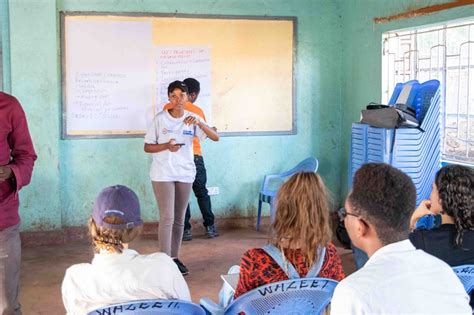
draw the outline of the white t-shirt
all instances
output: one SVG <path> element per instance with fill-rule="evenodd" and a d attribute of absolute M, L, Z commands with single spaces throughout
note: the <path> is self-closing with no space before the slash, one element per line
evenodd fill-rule
<path fill-rule="evenodd" d="M 415 248 L 408 239 L 384 246 L 374 253 L 362 268 L 341 281 L 336 288 L 331 303 L 331 314 L 471 314 L 472 310 L 469 304 L 469 298 L 462 284 L 449 265 L 435 257 Z"/>
<path fill-rule="evenodd" d="M 125 249 L 122 254 L 115 253 L 95 254 L 91 264 L 87 263 L 76 264 L 67 269 L 62 285 L 62 296 L 64 305 L 68 314 L 83 315 L 98 308 L 113 304 L 146 299 L 178 299 L 191 301 L 190 293 L 187 284 L 172 259 L 164 253 L 156 253 L 148 255 L 140 255 L 135 250 Z"/>
<path fill-rule="evenodd" d="M 150 177 L 152 181 L 163 182 L 171 182 L 176 181 L 188 183 L 193 183 L 195 178 L 196 171 L 193 154 L 193 139 L 195 136 L 202 140 L 206 139 L 206 135 L 199 126 L 183 124 L 184 119 L 189 116 L 194 116 L 197 120 L 202 121 L 200 117 L 188 111 L 184 111 L 184 115 L 179 118 L 172 117 L 167 110 L 157 113 L 152 123 L 145 136 L 145 143 L 150 144 L 161 144 L 169 142 L 171 139 L 175 139 L 176 143 L 185 143 L 177 152 L 173 152 L 166 150 L 152 154 L 153 158 L 150 170 Z"/>

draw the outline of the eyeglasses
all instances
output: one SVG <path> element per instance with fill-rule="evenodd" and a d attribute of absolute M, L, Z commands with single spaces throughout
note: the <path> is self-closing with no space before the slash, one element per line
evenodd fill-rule
<path fill-rule="evenodd" d="M 359 216 L 355 214 L 349 213 L 347 212 L 345 208 L 341 208 L 337 211 L 339 219 L 342 221 L 344 221 L 347 216 L 353 216 L 359 218 Z"/>

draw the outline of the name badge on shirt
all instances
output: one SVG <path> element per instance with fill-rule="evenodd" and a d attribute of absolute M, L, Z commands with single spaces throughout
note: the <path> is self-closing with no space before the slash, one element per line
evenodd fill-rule
<path fill-rule="evenodd" d="M 183 135 L 194 136 L 194 134 L 192 130 L 183 130 Z"/>

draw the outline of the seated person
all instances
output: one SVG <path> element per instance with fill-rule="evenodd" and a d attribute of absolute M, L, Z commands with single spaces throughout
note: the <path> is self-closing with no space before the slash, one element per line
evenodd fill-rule
<path fill-rule="evenodd" d="M 467 264 L 474 264 L 474 169 L 459 165 L 450 165 L 442 168 L 437 172 L 429 200 L 423 200 L 412 216 L 410 222 L 412 231 L 409 238 L 415 247 L 437 257 L 452 266 L 457 266 Z M 365 253 L 354 247 L 356 264 L 360 262 L 365 263 L 368 258 Z M 470 303 L 474 305 L 474 300 Z"/>
<path fill-rule="evenodd" d="M 355 173 L 352 189 L 345 203 L 345 217 L 344 222 L 353 244 L 368 254 L 369 259 L 363 267 L 340 282 L 336 288 L 331 303 L 331 314 L 472 314 L 468 297 L 460 281 L 449 265 L 435 257 L 415 248 L 408 239 L 410 218 L 416 203 L 416 192 L 414 184 L 408 175 L 387 164 L 368 163 L 364 165 Z"/>
<path fill-rule="evenodd" d="M 468 167 L 459 165 L 450 165 L 442 168 L 437 172 L 430 197 L 430 200 L 424 200 L 413 214 L 411 220 L 411 226 L 414 227 L 419 219 L 427 215 L 433 215 L 436 217 L 435 222 L 439 222 L 435 228 L 429 230 L 421 229 L 414 230 L 410 235 L 410 240 L 417 249 L 421 249 L 428 253 L 437 257 L 452 266 L 457 266 L 467 264 L 474 264 L 474 170 Z"/>
<path fill-rule="evenodd" d="M 239 278 L 234 297 L 238 297 L 246 292 L 266 284 L 301 277 L 320 277 L 333 279 L 339 281 L 344 278 L 342 263 L 334 245 L 330 242 L 332 233 L 329 223 L 329 211 L 327 190 L 320 176 L 314 173 L 297 173 L 281 186 L 277 195 L 275 220 L 272 224 L 272 231 L 269 243 L 266 247 L 251 249 L 245 252 L 241 260 Z M 292 274 L 287 270 L 282 269 L 281 265 L 268 253 L 270 252 L 278 256 L 277 260 L 282 260 L 294 266 L 297 274 Z"/>
<path fill-rule="evenodd" d="M 140 234 L 143 223 L 140 217 L 140 206 L 138 198 L 132 190 L 124 186 L 118 185 L 103 189 L 96 199 L 91 219 L 89 221 L 89 229 L 95 251 L 95 255 L 91 263 L 76 264 L 67 269 L 62 285 L 62 296 L 64 305 L 68 314 L 85 314 L 98 308 L 112 304 L 147 299 L 178 299 L 191 301 L 189 289 L 177 266 L 170 257 L 163 253 L 155 253 L 148 255 L 141 255 L 135 251 L 128 248 L 128 244 Z"/>

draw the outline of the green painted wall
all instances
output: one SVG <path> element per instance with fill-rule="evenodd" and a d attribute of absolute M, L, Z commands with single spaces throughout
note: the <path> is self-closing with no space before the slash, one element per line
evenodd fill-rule
<path fill-rule="evenodd" d="M 24 105 L 39 158 L 36 165 L 32 182 L 21 194 L 22 230 L 47 230 L 70 226 L 84 225 L 90 213 L 95 196 L 102 187 L 118 183 L 128 185 L 138 192 L 146 221 L 157 221 L 158 215 L 148 176 L 150 157 L 143 153 L 143 139 L 85 140 L 61 140 L 61 97 L 59 11 L 146 12 L 239 15 L 297 16 L 297 61 L 295 69 L 296 79 L 297 136 L 223 137 L 219 143 L 204 143 L 203 148 L 210 186 L 220 186 L 220 195 L 212 197 L 215 214 L 226 217 L 255 215 L 258 191 L 264 175 L 288 169 L 307 156 L 314 155 L 320 160 L 320 170 L 336 200 L 340 200 L 342 155 L 341 150 L 341 78 L 342 68 L 340 4 L 345 2 L 304 0 L 295 1 L 275 0 L 232 0 L 223 1 L 201 0 L 165 1 L 158 0 L 9 0 L 11 73 L 8 74 L 12 92 Z M 193 217 L 200 218 L 200 213 L 192 197 Z"/>
<path fill-rule="evenodd" d="M 52 1 L 9 1 L 10 25 L 10 41 L 11 93 L 17 97 L 23 105 L 28 118 L 30 130 L 39 157 L 30 186 L 21 192 L 21 216 L 23 221 L 22 228 L 30 230 L 56 229 L 61 227 L 62 218 L 61 191 L 61 175 L 59 164 L 61 156 L 59 148 L 60 112 L 59 102 L 60 92 L 58 88 L 60 80 L 57 61 L 58 47 L 55 43 L 57 39 L 56 4 Z"/>
<path fill-rule="evenodd" d="M 320 160 L 320 170 L 338 205 L 346 193 L 348 152 L 351 122 L 358 120 L 360 111 L 369 101 L 381 99 L 381 36 L 382 32 L 466 17 L 474 16 L 474 6 L 463 7 L 412 19 L 406 19 L 386 24 L 373 24 L 373 18 L 392 15 L 411 8 L 445 2 L 424 0 L 341 0 L 335 1 L 297 0 L 293 1 L 275 0 L 169 1 L 157 0 L 0 0 L 1 32 L 9 35 L 9 42 L 3 42 L 4 78 L 6 91 L 10 91 L 22 102 L 28 117 L 32 134 L 39 157 L 31 185 L 21 192 L 23 230 L 47 230 L 70 226 L 84 225 L 90 213 L 93 201 L 99 190 L 105 186 L 120 183 L 128 185 L 137 191 L 141 200 L 145 221 L 156 221 L 158 217 L 154 198 L 148 176 L 150 157 L 142 151 L 143 139 L 83 140 L 61 140 L 61 95 L 59 17 L 59 11 L 137 12 L 246 15 L 297 16 L 297 60 L 295 69 L 297 104 L 297 136 L 223 137 L 219 143 L 204 143 L 203 147 L 210 186 L 219 186 L 221 194 L 212 198 L 216 215 L 227 217 L 255 215 L 257 195 L 264 174 L 288 169 L 307 156 L 314 155 Z M 193 218 L 201 218 L 196 203 L 192 197 Z M 9 16 L 9 23 L 5 23 L 4 16 Z"/>
<path fill-rule="evenodd" d="M 351 129 L 351 123 L 360 120 L 360 111 L 371 101 L 381 102 L 381 71 L 382 33 L 392 30 L 396 30 L 474 16 L 474 5 L 466 6 L 443 11 L 420 17 L 400 20 L 384 24 L 375 24 L 372 18 L 390 16 L 416 8 L 433 5 L 451 1 L 429 0 L 341 0 L 342 32 L 342 49 L 343 53 L 342 66 L 342 140 L 343 146 L 342 161 L 348 161 Z M 341 194 L 343 196 L 347 193 L 348 173 L 348 163 L 343 163 L 342 176 L 341 182 L 343 186 Z"/>
<path fill-rule="evenodd" d="M 9 64 L 9 29 L 8 0 L 0 0 L 0 90 L 3 86 L 3 91 L 10 91 L 10 83 L 8 79 L 10 77 Z"/>

